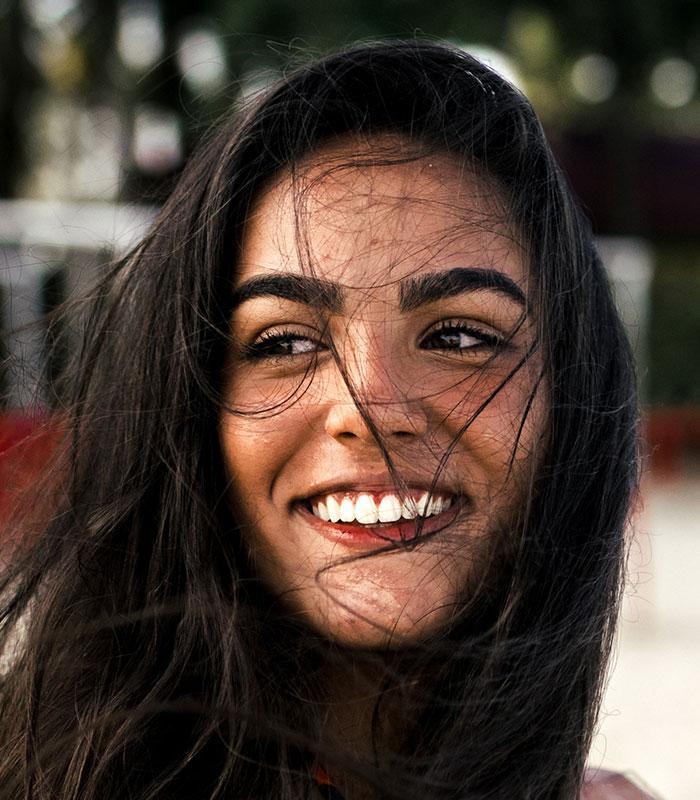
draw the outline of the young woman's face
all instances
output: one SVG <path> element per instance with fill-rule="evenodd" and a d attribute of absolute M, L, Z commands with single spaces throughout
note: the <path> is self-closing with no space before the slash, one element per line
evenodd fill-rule
<path fill-rule="evenodd" d="M 367 647 L 399 646 L 417 641 L 448 623 L 467 594 L 478 591 L 494 541 L 515 536 L 543 432 L 544 388 L 539 385 L 541 366 L 527 295 L 527 267 L 517 237 L 503 221 L 497 191 L 447 155 L 390 165 L 341 166 L 357 157 L 357 148 L 341 143 L 328 147 L 263 193 L 250 216 L 235 280 L 236 304 L 231 323 L 232 343 L 225 373 L 227 408 L 221 412 L 220 439 L 232 486 L 232 498 L 256 572 L 289 609 L 322 633 L 346 644 Z M 374 426 L 404 486 L 397 488 L 362 408 Z M 431 503 L 426 496 L 436 479 Z"/>

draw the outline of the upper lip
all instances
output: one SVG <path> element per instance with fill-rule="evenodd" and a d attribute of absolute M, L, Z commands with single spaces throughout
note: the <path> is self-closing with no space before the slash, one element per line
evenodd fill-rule
<path fill-rule="evenodd" d="M 304 501 L 317 496 L 346 493 L 397 493 L 397 485 L 387 477 L 369 477 L 345 479 L 338 478 L 327 480 L 312 484 L 302 493 L 294 497 L 292 503 Z M 414 479 L 403 476 L 403 481 L 407 489 L 422 492 L 431 491 L 435 495 L 448 495 L 456 497 L 465 494 L 441 481 L 433 483 L 433 479 Z"/>

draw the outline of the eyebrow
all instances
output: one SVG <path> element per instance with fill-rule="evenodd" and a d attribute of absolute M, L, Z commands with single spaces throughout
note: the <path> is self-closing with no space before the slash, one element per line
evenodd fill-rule
<path fill-rule="evenodd" d="M 334 283 L 309 276 L 282 273 L 278 274 L 254 277 L 245 282 L 235 289 L 233 293 L 233 304 L 234 308 L 245 301 L 256 297 L 273 296 L 312 306 L 316 306 L 333 313 L 339 313 L 343 306 L 343 292 L 340 286 Z"/>
<path fill-rule="evenodd" d="M 400 307 L 403 312 L 410 311 L 430 302 L 451 297 L 465 292 L 490 290 L 506 295 L 525 308 L 527 304 L 524 292 L 510 277 L 497 270 L 482 268 L 454 268 L 443 272 L 429 273 L 416 278 L 405 278 L 400 285 Z"/>
<path fill-rule="evenodd" d="M 415 278 L 406 278 L 399 282 L 399 307 L 402 312 L 414 310 L 425 304 L 471 291 L 494 291 L 507 296 L 525 308 L 528 303 L 521 288 L 508 276 L 496 269 L 471 268 L 454 268 L 441 272 L 431 273 Z M 246 301 L 256 297 L 272 296 L 305 304 L 333 313 L 339 313 L 343 310 L 344 291 L 338 284 L 310 276 L 282 273 L 258 276 L 246 281 L 234 290 L 232 299 L 234 308 Z"/>

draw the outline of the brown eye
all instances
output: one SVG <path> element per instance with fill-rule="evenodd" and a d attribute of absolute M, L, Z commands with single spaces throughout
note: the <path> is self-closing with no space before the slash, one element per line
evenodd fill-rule
<path fill-rule="evenodd" d="M 503 338 L 462 321 L 454 320 L 445 320 L 428 332 L 420 342 L 421 349 L 457 351 L 459 353 L 465 353 L 484 350 L 494 350 L 503 344 Z"/>
<path fill-rule="evenodd" d="M 271 331 L 263 333 L 255 342 L 245 347 L 246 357 L 254 360 L 266 358 L 279 358 L 309 355 L 326 347 L 312 338 L 293 331 Z"/>

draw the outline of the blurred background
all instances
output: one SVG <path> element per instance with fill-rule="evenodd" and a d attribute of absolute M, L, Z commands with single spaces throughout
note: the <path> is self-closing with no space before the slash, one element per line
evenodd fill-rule
<path fill-rule="evenodd" d="M 51 404 L 51 380 L 60 368 L 63 348 L 46 346 L 57 337 L 69 348 L 70 332 L 19 330 L 89 283 L 102 266 L 139 238 L 201 135 L 240 98 L 261 88 L 291 64 L 361 39 L 418 35 L 449 40 L 487 61 L 525 91 L 539 112 L 558 157 L 589 213 L 636 351 L 645 411 L 646 467 L 638 510 L 630 535 L 629 579 L 617 655 L 590 763 L 629 772 L 665 800 L 695 800 L 700 794 L 700 700 L 697 687 L 700 670 L 700 369 L 700 4 L 695 0 L 637 0 L 633 3 L 586 0 L 503 1 L 339 0 L 0 0 L 0 399 L 0 511 L 11 501 L 10 480 L 26 483 L 47 453 L 48 441 L 24 439 Z M 19 361 L 26 368 L 20 376 L 11 365 Z"/>

